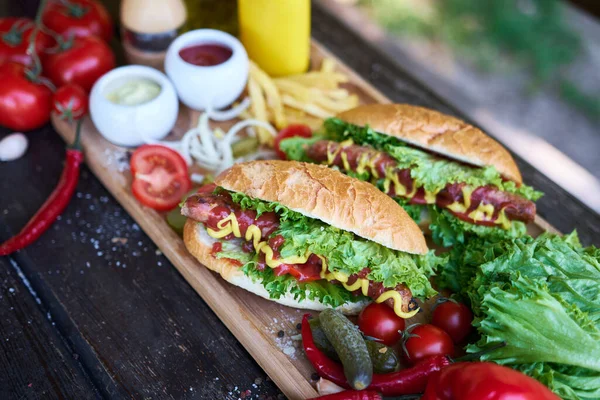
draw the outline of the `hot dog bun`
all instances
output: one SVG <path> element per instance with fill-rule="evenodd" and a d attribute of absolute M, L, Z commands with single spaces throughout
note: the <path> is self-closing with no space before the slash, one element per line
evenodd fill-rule
<path fill-rule="evenodd" d="M 291 161 L 267 160 L 237 164 L 220 175 L 214 180 L 217 185 L 231 191 L 243 193 L 251 197 L 270 202 L 277 202 L 308 217 L 320 220 L 334 227 L 347 231 L 392 249 L 413 254 L 425 254 L 428 250 L 423 234 L 417 225 L 404 210 L 391 198 L 370 184 L 348 176 L 325 166 Z"/>
<path fill-rule="evenodd" d="M 494 166 L 502 176 L 519 184 L 523 183 L 521 174 L 514 160 L 510 154 L 504 147 L 477 128 L 459 119 L 426 108 L 405 104 L 371 104 L 357 107 L 341 113 L 336 116 L 346 122 L 359 126 L 368 126 L 379 133 L 396 137 L 412 145 L 443 155 L 447 157 L 478 166 Z"/>
<path fill-rule="evenodd" d="M 211 252 L 213 243 L 217 240 L 212 238 L 206 233 L 206 229 L 203 225 L 192 220 L 188 219 L 184 227 L 184 242 L 188 250 L 200 263 L 204 264 L 207 268 L 220 274 L 223 279 L 232 284 L 259 296 L 286 306 L 320 311 L 330 307 L 316 300 L 311 300 L 307 298 L 301 301 L 294 299 L 293 295 L 288 293 L 277 299 L 270 298 L 268 292 L 260 282 L 253 282 L 252 279 L 244 274 L 239 266 L 226 259 L 218 259 L 212 256 Z M 346 314 L 357 314 L 369 302 L 365 300 L 344 304 L 337 309 Z"/>

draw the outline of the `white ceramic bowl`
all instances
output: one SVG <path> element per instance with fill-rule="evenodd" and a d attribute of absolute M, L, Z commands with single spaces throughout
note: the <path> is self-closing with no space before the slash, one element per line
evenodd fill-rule
<path fill-rule="evenodd" d="M 131 65 L 114 69 L 103 76 L 93 86 L 90 97 L 90 112 L 92 120 L 99 131 L 105 138 L 115 144 L 123 146 L 138 146 L 144 143 L 144 138 L 159 140 L 165 137 L 173 128 L 177 119 L 179 103 L 174 87 L 167 77 L 159 71 L 149 67 L 137 65 Z M 139 78 L 151 80 L 158 84 L 161 88 L 159 95 L 150 101 L 137 105 L 119 105 L 108 100 L 106 96 L 130 80 L 141 79 Z"/>
<path fill-rule="evenodd" d="M 247 54 L 242 44 L 234 37 L 224 32 L 210 29 L 201 29 L 188 32 L 177 38 L 168 48 L 165 60 L 165 71 L 173 83 L 182 102 L 189 107 L 196 110 L 221 109 L 231 104 L 243 91 L 247 81 L 249 69 L 249 63 Z M 226 46 L 232 50 L 232 55 L 226 62 L 213 66 L 197 66 L 183 60 L 179 54 L 180 50 L 192 46 L 201 44 L 218 44 Z"/>

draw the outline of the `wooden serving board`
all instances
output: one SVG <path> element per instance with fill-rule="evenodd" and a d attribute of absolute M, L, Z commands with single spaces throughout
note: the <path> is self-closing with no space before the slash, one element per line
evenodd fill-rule
<path fill-rule="evenodd" d="M 300 341 L 290 338 L 299 333 L 296 327 L 305 311 L 289 308 L 261 298 L 228 283 L 202 265 L 188 253 L 181 238 L 167 225 L 164 215 L 140 204 L 133 196 L 130 189 L 131 177 L 128 167 L 127 149 L 113 145 L 102 137 L 89 118 L 83 122 L 81 138 L 87 165 L 167 257 L 189 283 L 211 308 L 285 394 L 291 399 L 303 399 L 318 396 L 310 380 L 313 369 L 303 355 Z M 338 69 L 349 76 L 350 80 L 344 87 L 359 96 L 361 103 L 390 102 L 386 97 L 338 60 Z M 176 126 L 167 139 L 176 139 L 196 123 L 199 113 L 182 107 Z M 52 124 L 68 143 L 74 139 L 74 126 L 53 116 Z M 335 58 L 319 44 L 313 41 L 311 56 L 313 65 L 319 65 L 324 57 Z M 536 236 L 545 230 L 557 231 L 539 216 L 529 227 L 529 234 Z M 425 304 L 424 311 L 413 318 L 413 323 L 425 318 L 429 307 Z M 284 338 L 277 337 L 279 330 L 284 332 Z"/>

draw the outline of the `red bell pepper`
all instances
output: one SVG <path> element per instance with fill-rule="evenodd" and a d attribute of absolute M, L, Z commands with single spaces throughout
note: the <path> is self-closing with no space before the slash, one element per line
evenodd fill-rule
<path fill-rule="evenodd" d="M 431 377 L 421 400 L 474 400 L 478 399 L 495 400 L 561 400 L 541 383 L 528 376 L 510 368 L 487 362 L 463 362 L 454 364 L 445 368 Z"/>

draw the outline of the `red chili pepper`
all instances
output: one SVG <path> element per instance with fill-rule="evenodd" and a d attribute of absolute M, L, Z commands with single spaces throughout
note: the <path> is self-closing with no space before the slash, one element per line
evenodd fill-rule
<path fill-rule="evenodd" d="M 313 400 L 382 400 L 381 395 L 375 391 L 369 390 L 363 390 L 359 391 L 351 390 L 341 392 L 313 398 Z"/>
<path fill-rule="evenodd" d="M 368 389 L 376 390 L 386 396 L 395 396 L 419 393 L 424 391 L 431 376 L 451 364 L 450 358 L 444 356 L 433 356 L 418 363 L 410 368 L 386 374 L 374 374 L 373 379 Z"/>
<path fill-rule="evenodd" d="M 386 396 L 393 396 L 420 393 L 424 391 L 430 376 L 451 364 L 449 358 L 445 356 L 433 356 L 417 364 L 410 368 L 395 372 L 384 374 L 373 374 L 373 379 L 368 389 L 376 391 Z M 315 369 L 319 376 L 329 380 L 342 387 L 350 389 L 345 377 L 342 366 L 330 359 L 315 346 L 312 333 L 308 320 L 308 314 L 305 314 L 302 322 L 302 336 L 304 349 L 307 357 Z"/>
<path fill-rule="evenodd" d="M 526 375 L 507 367 L 488 362 L 464 362 L 455 364 L 434 375 L 429 381 L 424 394 L 421 400 L 457 400 L 478 399 L 501 400 L 559 400 L 559 398 L 541 383 Z"/>
<path fill-rule="evenodd" d="M 80 166 L 84 159 L 79 140 L 81 121 L 77 126 L 77 132 L 75 141 L 73 145 L 67 148 L 65 165 L 62 174 L 56 187 L 44 204 L 17 235 L 9 239 L 0 245 L 0 256 L 4 256 L 26 247 L 38 239 L 52 224 L 68 205 L 77 185 L 79 177 Z"/>

